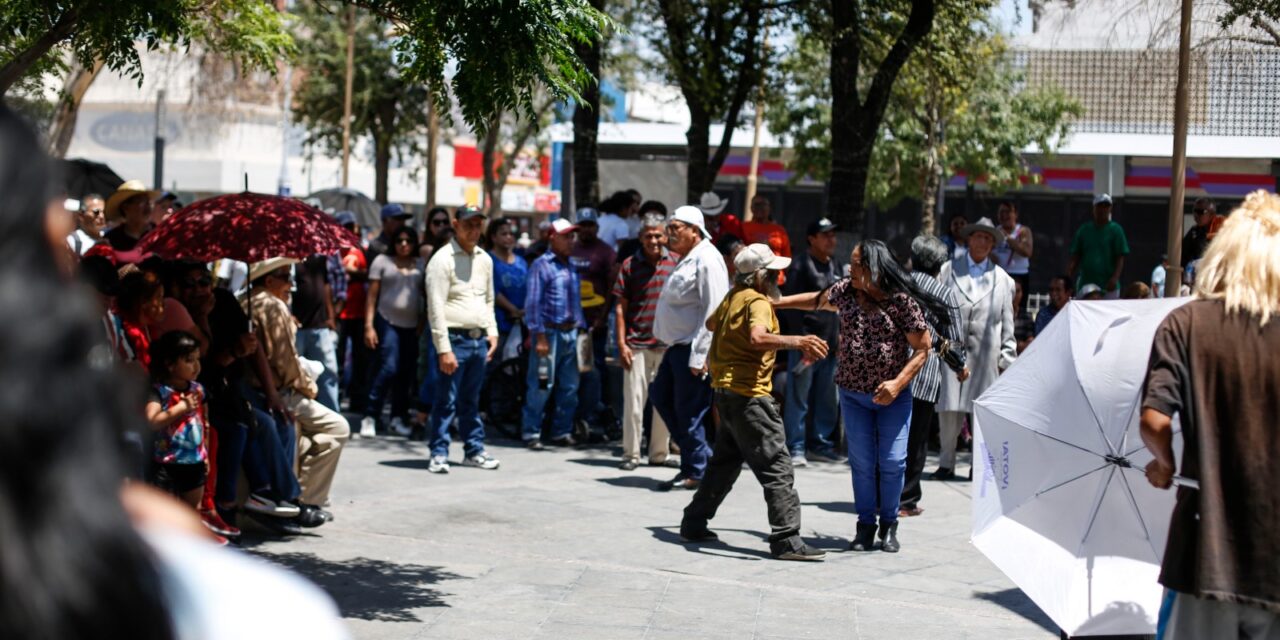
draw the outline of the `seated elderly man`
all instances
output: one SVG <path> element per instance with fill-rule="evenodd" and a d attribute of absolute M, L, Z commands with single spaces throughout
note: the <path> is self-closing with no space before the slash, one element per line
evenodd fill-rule
<path fill-rule="evenodd" d="M 321 507 L 326 503 L 343 445 L 350 436 L 349 422 L 342 415 L 327 408 L 317 400 L 317 382 L 303 368 L 296 350 L 296 325 L 291 315 L 288 302 L 292 281 L 290 266 L 297 260 L 276 258 L 254 264 L 250 270 L 251 292 L 247 302 L 259 342 L 266 357 L 270 375 L 278 389 L 266 389 L 260 373 L 255 381 L 268 397 L 278 394 L 285 410 L 293 416 L 298 428 L 297 476 L 302 489 L 299 500 L 304 509 Z"/>

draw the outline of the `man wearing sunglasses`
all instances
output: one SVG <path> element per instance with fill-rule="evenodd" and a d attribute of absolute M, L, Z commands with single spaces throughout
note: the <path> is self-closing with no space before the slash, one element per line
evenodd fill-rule
<path fill-rule="evenodd" d="M 68 245 L 75 251 L 78 256 L 84 256 L 86 252 L 102 239 L 102 232 L 105 226 L 105 202 L 102 196 L 98 194 L 89 194 L 82 198 L 80 208 L 77 214 L 77 229 L 67 237 Z"/>
<path fill-rule="evenodd" d="M 1193 211 L 1195 226 L 1188 230 L 1184 237 L 1182 245 L 1181 264 L 1184 267 L 1201 258 L 1213 236 L 1213 232 L 1220 226 L 1224 218 L 1216 214 L 1216 204 L 1208 198 L 1200 198 L 1194 201 Z"/>

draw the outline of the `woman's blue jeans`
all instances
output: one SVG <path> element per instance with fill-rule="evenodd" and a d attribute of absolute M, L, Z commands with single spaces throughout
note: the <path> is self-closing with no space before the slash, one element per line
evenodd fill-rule
<path fill-rule="evenodd" d="M 364 415 L 379 419 L 388 394 L 391 396 L 391 417 L 408 418 L 410 392 L 415 384 L 418 348 L 418 336 L 416 327 L 402 328 L 391 324 L 379 314 L 375 318 L 375 328 L 379 341 L 377 356 L 379 364 L 371 384 Z"/>
<path fill-rule="evenodd" d="M 859 523 L 876 524 L 878 515 L 881 524 L 896 523 L 903 485 L 912 406 L 912 397 L 909 388 L 905 388 L 891 404 L 884 406 L 873 403 L 873 394 L 853 392 L 842 388 L 839 392 L 841 408 L 845 422 L 849 463 L 851 468 L 855 507 Z"/>

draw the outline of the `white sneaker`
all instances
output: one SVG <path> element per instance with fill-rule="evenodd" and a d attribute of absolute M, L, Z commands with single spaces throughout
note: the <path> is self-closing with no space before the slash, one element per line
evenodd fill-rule
<path fill-rule="evenodd" d="M 359 436 L 366 438 L 371 438 L 376 436 L 376 420 L 372 417 L 364 417 L 361 421 Z"/>
<path fill-rule="evenodd" d="M 798 456 L 793 456 L 791 459 L 793 468 L 808 467 L 809 463 L 807 459 L 803 454 Z"/>
<path fill-rule="evenodd" d="M 441 474 L 449 472 L 449 464 L 447 460 L 444 456 L 432 456 L 429 462 L 428 471 L 431 473 L 437 473 Z"/>
<path fill-rule="evenodd" d="M 494 470 L 498 469 L 500 465 L 500 461 L 488 455 L 486 451 L 473 456 L 464 458 L 462 464 L 464 466 L 469 466 L 489 470 Z"/>
<path fill-rule="evenodd" d="M 411 429 L 400 417 L 396 417 L 391 420 L 389 427 L 390 426 L 391 431 L 397 435 L 406 437 L 410 435 Z"/>

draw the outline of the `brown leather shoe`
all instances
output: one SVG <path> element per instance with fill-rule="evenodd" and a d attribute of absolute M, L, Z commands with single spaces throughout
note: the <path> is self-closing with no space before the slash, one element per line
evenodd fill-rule
<path fill-rule="evenodd" d="M 899 508 L 899 517 L 912 517 L 921 515 L 924 511 L 923 508 L 917 507 L 912 507 L 908 508 Z"/>

